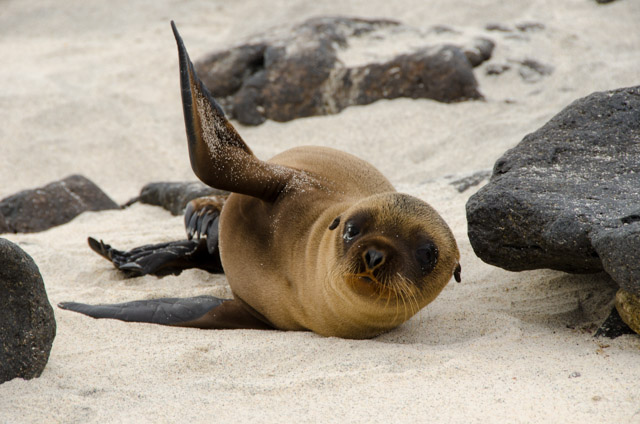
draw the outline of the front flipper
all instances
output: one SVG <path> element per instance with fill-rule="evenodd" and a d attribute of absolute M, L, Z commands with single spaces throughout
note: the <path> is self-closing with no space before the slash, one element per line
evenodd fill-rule
<path fill-rule="evenodd" d="M 194 240 L 184 240 L 158 244 L 141 246 L 128 251 L 122 251 L 113 248 L 108 244 L 89 237 L 88 242 L 91 249 L 110 261 L 119 269 L 125 272 L 130 276 L 142 276 L 148 274 L 162 276 L 171 274 L 179 275 L 183 269 L 198 268 L 213 273 L 222 273 L 223 269 L 221 263 L 217 243 L 212 254 L 208 248 L 206 239 Z"/>
<path fill-rule="evenodd" d="M 302 172 L 290 168 L 265 162 L 256 158 L 226 117 L 220 107 L 197 76 L 182 40 L 173 21 L 171 24 L 178 47 L 179 57 L 181 91 L 186 132 L 192 169 L 198 178 L 211 187 L 251 196 L 270 202 L 275 200 L 295 175 Z"/>
<path fill-rule="evenodd" d="M 104 318 L 132 322 L 154 323 L 162 325 L 186 327 L 209 329 L 274 329 L 266 321 L 259 319 L 249 311 L 244 303 L 237 300 L 221 299 L 211 296 L 199 296 L 190 298 L 165 298 L 135 301 L 116 304 L 92 305 L 73 302 L 63 302 L 57 305 L 62 309 L 78 312 L 97 319 Z"/>
<path fill-rule="evenodd" d="M 212 255 L 217 251 L 219 234 L 218 230 L 219 226 L 218 222 L 222 208 L 228 197 L 226 196 L 217 195 L 215 196 L 202 197 L 192 200 L 187 204 L 184 216 L 184 221 L 188 239 L 191 240 L 195 237 L 197 241 L 206 236 L 207 248 Z"/>

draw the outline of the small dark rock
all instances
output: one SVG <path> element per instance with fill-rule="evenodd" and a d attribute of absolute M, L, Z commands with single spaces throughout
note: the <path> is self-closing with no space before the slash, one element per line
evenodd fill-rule
<path fill-rule="evenodd" d="M 512 28 L 509 27 L 505 25 L 497 23 L 489 23 L 485 25 L 485 29 L 488 31 L 511 32 L 513 32 Z"/>
<path fill-rule="evenodd" d="M 545 29 L 545 25 L 541 23 L 535 22 L 524 22 L 522 23 L 516 24 L 516 27 L 519 31 L 524 32 L 533 32 L 540 31 Z"/>
<path fill-rule="evenodd" d="M 596 3 L 601 4 L 606 4 L 611 3 L 616 0 L 596 0 Z"/>
<path fill-rule="evenodd" d="M 390 99 L 400 97 L 427 98 L 448 102 L 482 98 L 469 62 L 478 64 L 490 57 L 495 44 L 489 39 L 476 39 L 470 47 L 460 47 L 448 44 L 428 42 L 424 33 L 391 20 L 371 20 L 341 17 L 324 17 L 311 19 L 288 30 L 283 29 L 255 37 L 244 44 L 223 52 L 217 52 L 195 64 L 197 73 L 228 115 L 246 125 L 259 125 L 267 119 L 283 122 L 302 117 L 337 113 L 349 106 L 369 104 L 383 98 Z M 379 46 L 380 40 L 395 40 L 402 48 L 398 54 L 384 57 Z M 400 35 L 412 37 L 417 41 L 410 47 Z M 358 63 L 347 63 L 350 57 L 359 57 Z"/>
<path fill-rule="evenodd" d="M 520 66 L 519 70 L 519 74 L 525 82 L 530 83 L 534 83 L 540 81 L 544 77 L 552 74 L 554 69 L 552 66 L 544 64 L 538 61 L 531 59 L 526 59 L 519 62 Z"/>
<path fill-rule="evenodd" d="M 491 40 L 486 38 L 477 38 L 473 40 L 473 45 L 469 48 L 464 48 L 465 55 L 473 67 L 477 66 L 491 58 L 493 51 L 495 47 L 495 43 Z"/>
<path fill-rule="evenodd" d="M 511 66 L 507 64 L 500 64 L 497 63 L 493 64 L 488 64 L 486 67 L 485 71 L 487 75 L 499 75 L 511 69 Z"/>
<path fill-rule="evenodd" d="M 56 325 L 53 310 L 49 302 L 41 275 L 32 258 L 19 247 L 5 239 L 0 238 L 0 383 L 16 378 L 32 379 L 40 376 L 47 363 L 56 331 Z"/>
<path fill-rule="evenodd" d="M 467 204 L 468 234 L 474 251 L 485 262 L 514 271 L 542 268 L 550 268 L 568 272 L 587 273 L 605 271 L 625 290 L 636 295 L 640 294 L 640 86 L 593 94 L 572 103 L 540 129 L 524 138 L 519 145 L 505 153 L 495 164 L 490 182 L 470 198 Z"/>
<path fill-rule="evenodd" d="M 430 30 L 437 34 L 457 34 L 460 32 L 449 26 L 443 25 L 435 25 L 430 28 Z"/>
<path fill-rule="evenodd" d="M 5 225 L 10 232 L 38 232 L 68 222 L 81 213 L 87 211 L 96 211 L 110 209 L 116 209 L 120 207 L 92 182 L 83 176 L 73 175 L 60 181 L 54 182 L 40 188 L 25 190 L 0 201 L 0 216 L 4 216 Z M 3 225 L 0 221 L 0 231 Z"/>
<path fill-rule="evenodd" d="M 143 203 L 152 205 L 161 206 L 169 211 L 174 215 L 182 215 L 188 202 L 196 198 L 213 195 L 224 195 L 229 193 L 224 191 L 212 188 L 198 181 L 193 182 L 161 182 L 149 183 L 142 188 L 140 195 L 138 199 Z"/>
<path fill-rule="evenodd" d="M 482 170 L 475 173 L 467 177 L 453 181 L 451 184 L 461 193 L 465 191 L 469 188 L 475 186 L 479 184 L 491 176 L 491 171 L 487 170 Z"/>

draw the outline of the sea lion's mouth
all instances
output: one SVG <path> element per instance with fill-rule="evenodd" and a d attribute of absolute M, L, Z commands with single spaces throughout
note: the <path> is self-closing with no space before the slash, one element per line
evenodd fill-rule
<path fill-rule="evenodd" d="M 376 299 L 382 302 L 388 302 L 390 299 L 395 297 L 395 291 L 381 282 L 373 273 L 367 272 L 361 272 L 356 274 L 351 274 L 346 280 L 351 290 L 359 295 L 369 299 Z"/>
<path fill-rule="evenodd" d="M 380 284 L 380 283 L 374 275 L 370 272 L 364 272 L 366 273 L 362 273 L 356 274 L 356 278 L 357 277 L 362 281 L 370 284 L 375 283 Z"/>

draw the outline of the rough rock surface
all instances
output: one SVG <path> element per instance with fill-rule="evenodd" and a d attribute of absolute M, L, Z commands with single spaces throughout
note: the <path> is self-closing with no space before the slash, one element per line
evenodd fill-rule
<path fill-rule="evenodd" d="M 54 182 L 42 187 L 23 191 L 8 197 L 0 201 L 0 216 L 4 217 L 6 228 L 2 228 L 2 219 L 0 219 L 0 232 L 33 232 L 42 231 L 52 227 L 66 223 L 84 211 L 95 211 L 109 209 L 116 209 L 120 207 L 91 181 L 81 175 L 72 175 L 60 181 Z"/>
<path fill-rule="evenodd" d="M 43 281 L 38 268 L 30 256 L 19 247 L 5 239 L 0 238 L 0 383 L 19 377 L 29 379 L 40 376 L 46 365 L 56 332 L 56 325 L 53 310 L 48 300 Z"/>
<path fill-rule="evenodd" d="M 168 210 L 174 215 L 182 215 L 188 202 L 196 198 L 211 195 L 224 195 L 229 194 L 228 192 L 212 188 L 198 181 L 192 182 L 156 182 L 145 185 L 142 189 L 138 199 L 143 203 L 160 206 Z"/>
<path fill-rule="evenodd" d="M 475 252 L 485 262 L 515 271 L 539 268 L 548 268 L 578 273 L 605 271 L 625 290 L 636 295 L 640 295 L 640 86 L 605 92 L 598 92 L 573 102 L 540 129 L 524 138 L 519 145 L 505 153 L 495 164 L 490 182 L 469 199 L 467 204 L 468 234 Z"/>
<path fill-rule="evenodd" d="M 10 232 L 11 230 L 5 218 L 0 211 L 0 234 Z"/>
<path fill-rule="evenodd" d="M 456 31 L 439 27 L 429 31 L 423 31 L 388 20 L 370 20 L 341 17 L 324 17 L 311 19 L 293 28 L 283 28 L 255 37 L 236 47 L 215 53 L 195 64 L 197 73 L 228 115 L 244 124 L 257 125 L 268 119 L 285 122 L 299 117 L 336 113 L 351 105 L 368 104 L 383 98 L 390 99 L 400 97 L 427 98 L 448 102 L 482 98 L 471 68 L 490 58 L 494 45 L 491 40 L 479 37 L 464 41 L 460 47 L 443 40 L 457 36 Z"/>

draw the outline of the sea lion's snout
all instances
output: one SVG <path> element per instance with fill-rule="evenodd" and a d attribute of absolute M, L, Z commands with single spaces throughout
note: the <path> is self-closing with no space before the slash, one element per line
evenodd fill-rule
<path fill-rule="evenodd" d="M 365 265 L 370 272 L 376 269 L 384 263 L 386 257 L 385 253 L 377 249 L 373 248 L 368 248 L 363 254 L 363 258 Z"/>

